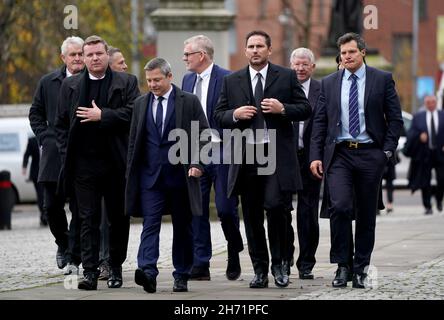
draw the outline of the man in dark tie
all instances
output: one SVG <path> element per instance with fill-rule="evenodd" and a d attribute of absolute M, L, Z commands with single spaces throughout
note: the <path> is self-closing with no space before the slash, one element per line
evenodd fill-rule
<path fill-rule="evenodd" d="M 99 228 L 101 219 L 101 200 L 104 199 L 110 223 L 110 274 L 107 284 L 109 288 L 118 288 L 122 286 L 122 265 L 126 258 L 129 233 L 129 219 L 124 212 L 125 172 L 129 128 L 134 101 L 139 94 L 137 78 L 133 75 L 112 71 L 109 67 L 108 45 L 102 38 L 94 35 L 87 38 L 83 45 L 83 51 L 86 69 L 76 77 L 69 78 L 64 81 L 60 90 L 60 96 L 56 119 L 57 143 L 62 157 L 63 185 L 67 193 L 75 197 L 78 209 L 81 228 L 81 253 L 84 277 L 78 284 L 78 288 L 84 290 L 96 290 L 98 277 L 100 236 Z"/>
<path fill-rule="evenodd" d="M 292 194 L 302 187 L 296 151 L 296 144 L 292 121 L 307 120 L 311 113 L 311 108 L 297 79 L 294 71 L 269 63 L 269 57 L 272 52 L 270 36 L 263 31 L 252 31 L 246 37 L 245 54 L 250 63 L 247 67 L 224 78 L 222 90 L 215 112 L 215 119 L 220 128 L 240 129 L 245 137 L 242 141 L 242 163 L 231 162 L 228 180 L 228 195 L 240 194 L 250 256 L 255 274 L 249 288 L 264 288 L 268 286 L 268 271 L 270 262 L 264 227 L 264 209 L 267 215 L 269 244 L 271 255 L 271 271 L 277 287 L 287 287 L 290 279 L 284 269 L 284 264 L 288 250 L 287 236 L 288 232 L 287 218 L 292 209 Z M 261 171 L 265 165 L 273 163 L 274 169 L 266 173 Z M 268 158 L 265 162 L 263 156 Z"/>
<path fill-rule="evenodd" d="M 413 117 L 412 124 L 407 134 L 407 141 L 405 145 L 404 152 L 407 156 L 411 157 L 409 172 L 409 187 L 413 192 L 421 188 L 423 206 L 425 209 L 425 214 L 433 214 L 431 201 L 432 193 L 431 181 L 433 168 L 435 170 L 437 183 L 435 193 L 438 211 L 442 211 L 442 205 L 444 186 L 444 112 L 437 109 L 437 100 L 435 96 L 425 96 L 424 101 L 425 111 L 420 111 Z"/>
<path fill-rule="evenodd" d="M 184 43 L 184 52 L 183 57 L 187 70 L 192 72 L 185 75 L 182 82 L 182 90 L 194 93 L 199 99 L 210 126 L 218 132 L 220 136 L 212 135 L 212 147 L 219 149 L 218 158 L 213 162 L 205 165 L 204 173 L 200 180 L 202 192 L 203 216 L 193 216 L 194 260 L 190 280 L 210 280 L 210 273 L 209 269 L 212 250 L 209 216 L 210 196 L 212 186 L 214 186 L 216 209 L 227 244 L 228 254 L 228 261 L 226 271 L 226 277 L 230 280 L 237 280 L 242 272 L 239 259 L 239 252 L 243 250 L 243 242 L 239 227 L 238 200 L 237 195 L 227 196 L 227 188 L 229 164 L 222 164 L 223 152 L 221 140 L 222 132 L 213 119 L 214 110 L 220 93 L 224 76 L 231 73 L 213 63 L 214 47 L 212 41 L 204 35 L 198 35 L 187 39 Z"/>
<path fill-rule="evenodd" d="M 297 194 L 297 208 L 296 212 L 297 222 L 297 230 L 299 245 L 299 255 L 296 263 L 298 270 L 300 279 L 313 279 L 314 277 L 312 270 L 316 262 L 315 255 L 319 241 L 319 231 L 318 214 L 321 180 L 314 179 L 310 171 L 309 154 L 313 117 L 305 121 L 294 122 L 298 159 L 301 171 L 301 175 L 303 187 Z M 311 77 L 315 69 L 315 60 L 313 52 L 309 49 L 300 47 L 294 50 L 291 55 L 290 60 L 290 66 L 295 72 L 305 94 L 313 110 L 316 106 L 320 92 L 320 82 Z M 289 275 L 294 249 L 293 243 L 294 239 L 294 232 L 291 223 L 291 214 L 289 220 L 290 234 L 289 232 L 290 244 L 290 250 L 286 265 Z"/>
<path fill-rule="evenodd" d="M 203 165 L 198 160 L 200 148 L 198 139 L 192 139 L 191 129 L 194 123 L 199 131 L 193 133 L 197 135 L 208 126 L 203 110 L 197 97 L 183 91 L 171 84 L 172 76 L 170 63 L 161 58 L 154 58 L 145 65 L 147 83 L 150 92 L 136 100 L 132 118 L 128 154 L 126 198 L 126 211 L 130 216 L 143 216 L 143 227 L 138 254 L 138 268 L 135 273 L 135 282 L 150 294 L 156 292 L 158 271 L 157 264 L 159 256 L 159 236 L 163 214 L 171 214 L 173 226 L 172 256 L 174 269 L 173 274 L 174 279 L 173 292 L 188 292 L 188 281 L 193 262 L 193 254 L 192 215 L 202 215 L 201 191 L 198 178 L 203 174 Z M 179 144 L 180 159 L 174 162 L 169 151 Z M 185 134 L 177 142 L 173 133 L 179 131 Z"/>
<path fill-rule="evenodd" d="M 403 122 L 399 100 L 391 74 L 365 65 L 364 60 L 366 49 L 364 41 L 359 34 L 347 33 L 338 39 L 338 45 L 345 70 L 340 70 L 324 78 L 321 83 L 321 92 L 314 115 L 310 153 L 310 168 L 314 176 L 320 179 L 324 178 L 325 187 L 328 188 L 328 198 L 322 201 L 328 201 L 328 211 L 330 215 L 331 241 L 330 261 L 339 265 L 333 282 L 333 287 L 346 287 L 350 271 L 353 272 L 353 288 L 364 288 L 367 282 L 366 268 L 369 266 L 375 240 L 376 213 L 381 179 L 386 162 L 391 159 L 396 149 Z M 348 265 L 352 243 L 349 232 L 354 214 L 356 219 L 355 244 L 355 252 L 352 271 Z"/>

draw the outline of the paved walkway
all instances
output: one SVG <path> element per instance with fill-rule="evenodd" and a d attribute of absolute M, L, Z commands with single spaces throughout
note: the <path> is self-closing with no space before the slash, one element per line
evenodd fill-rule
<path fill-rule="evenodd" d="M 383 212 L 378 218 L 376 240 L 371 269 L 373 289 L 358 290 L 350 288 L 336 289 L 330 286 L 336 267 L 328 262 L 330 246 L 328 220 L 320 219 L 321 235 L 317 256 L 318 261 L 314 269 L 315 279 L 302 281 L 297 278 L 297 271 L 293 266 L 290 287 L 283 289 L 276 288 L 270 275 L 270 288 L 255 290 L 248 288 L 248 284 L 254 275 L 246 249 L 241 253 L 242 275 L 238 281 L 225 280 L 226 254 L 225 240 L 219 223 L 212 222 L 212 236 L 214 251 L 211 268 L 211 281 L 189 282 L 189 293 L 172 293 L 171 233 L 172 227 L 170 223 L 162 223 L 158 287 L 157 294 L 148 294 L 133 282 L 141 224 L 133 223 L 131 227 L 128 257 L 124 265 L 124 286 L 119 289 L 108 289 L 105 282 L 99 282 L 99 290 L 90 292 L 76 290 L 76 277 L 65 277 L 56 266 L 55 259 L 56 246 L 48 229 L 38 227 L 38 214 L 29 206 L 19 206 L 20 211 L 13 214 L 12 231 L 0 231 L 0 299 L 42 299 L 95 300 L 99 299 L 150 300 L 158 299 L 163 300 L 256 300 L 359 299 L 444 299 L 444 213 L 424 216 L 421 206 L 396 206 L 394 214 L 387 215 Z"/>

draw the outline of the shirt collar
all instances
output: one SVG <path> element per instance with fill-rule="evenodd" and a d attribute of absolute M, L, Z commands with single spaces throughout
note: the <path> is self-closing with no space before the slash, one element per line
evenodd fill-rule
<path fill-rule="evenodd" d="M 354 73 L 358 78 L 358 80 L 363 78 L 365 74 L 366 70 L 366 66 L 364 62 L 359 69 Z M 345 79 L 349 79 L 350 75 L 352 74 L 349 70 L 345 69 L 344 74 Z"/>
<path fill-rule="evenodd" d="M 89 79 L 94 80 L 100 80 L 105 78 L 106 74 L 106 72 L 102 77 L 98 78 L 96 77 L 90 73 L 89 74 Z"/>
<path fill-rule="evenodd" d="M 211 76 L 212 69 L 214 65 L 214 63 L 211 63 L 204 71 L 197 75 L 199 76 L 203 79 L 207 79 L 206 78 Z"/>
<path fill-rule="evenodd" d="M 66 70 L 66 76 L 67 78 L 72 76 L 73 75 L 68 69 L 67 67 Z"/>
<path fill-rule="evenodd" d="M 163 95 L 162 96 L 165 100 L 169 100 L 168 99 L 173 89 L 173 86 L 171 85 L 170 89 Z M 160 97 L 155 95 L 154 96 L 156 100 Z"/>
<path fill-rule="evenodd" d="M 265 81 L 268 70 L 269 65 L 267 62 L 267 65 L 259 71 L 259 73 L 261 73 L 263 79 L 264 79 Z M 252 81 L 258 72 L 258 71 L 257 71 L 250 66 L 249 67 L 250 77 Z"/>
<path fill-rule="evenodd" d="M 310 86 L 311 78 L 308 78 L 307 80 L 300 84 L 304 87 L 304 90 L 305 88 L 308 92 Z"/>

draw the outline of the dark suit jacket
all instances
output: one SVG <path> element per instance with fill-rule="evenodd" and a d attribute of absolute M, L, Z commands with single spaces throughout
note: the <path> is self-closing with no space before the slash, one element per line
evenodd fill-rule
<path fill-rule="evenodd" d="M 58 98 L 61 85 L 66 75 L 66 66 L 63 67 L 45 75 L 40 80 L 37 86 L 29 113 L 29 118 L 31 127 L 37 138 L 39 144 L 42 148 L 42 153 L 40 161 L 40 167 L 38 177 L 38 182 L 57 182 L 60 173 L 61 163 L 59 152 L 56 145 L 55 128 L 54 130 L 55 119 L 55 115 L 58 103 Z"/>
<path fill-rule="evenodd" d="M 125 73 L 112 71 L 112 81 L 108 90 L 108 102 L 106 106 L 100 106 L 102 110 L 100 125 L 100 130 L 106 133 L 107 141 L 104 141 L 110 149 L 112 157 L 109 161 L 113 163 L 114 167 L 121 172 L 125 173 L 129 130 L 134 100 L 140 95 L 139 91 L 137 78 L 133 75 Z M 60 96 L 57 111 L 55 127 L 58 147 L 61 155 L 62 165 L 62 173 L 59 182 L 64 182 L 65 190 L 69 196 L 73 182 L 73 161 L 76 157 L 73 153 L 75 144 L 78 142 L 77 129 L 80 124 L 80 120 L 76 117 L 76 111 L 79 104 L 80 86 L 84 76 L 86 69 L 79 75 L 74 76 L 65 79 L 60 90 Z"/>
<path fill-rule="evenodd" d="M 429 136 L 426 118 L 427 112 L 422 111 L 414 115 L 411 126 L 407 134 L 407 140 L 403 151 L 405 155 L 411 157 L 410 167 L 408 172 L 409 188 L 413 191 L 428 186 L 430 183 L 430 168 L 432 159 L 430 150 L 427 143 L 422 143 L 419 138 L 421 133 L 426 132 Z M 438 129 L 436 139 L 436 160 L 439 165 L 444 166 L 444 111 L 438 110 Z"/>
<path fill-rule="evenodd" d="M 316 80 L 312 78 L 310 82 L 309 92 L 308 97 L 309 102 L 312 109 L 312 116 L 308 120 L 304 121 L 303 132 L 302 138 L 305 151 L 304 156 L 304 162 L 309 163 L 309 154 L 311 137 L 313 122 L 313 117 L 315 110 L 316 105 L 320 94 L 320 81 Z M 299 122 L 295 122 L 295 130 L 296 140 L 299 136 Z"/>
<path fill-rule="evenodd" d="M 146 115 L 149 99 L 151 99 L 151 92 L 138 98 L 135 103 L 131 124 L 126 175 L 127 179 L 126 194 L 126 213 L 133 216 L 141 216 L 140 197 L 140 171 L 144 157 L 143 142 L 145 131 Z M 176 128 L 186 130 L 188 137 L 187 142 L 182 139 L 179 142 L 188 144 L 188 159 L 196 159 L 197 154 L 190 155 L 192 150 L 199 152 L 203 142 L 198 145 L 196 149 L 190 147 L 192 143 L 199 143 L 197 140 L 192 141 L 191 128 L 191 121 L 199 121 L 199 133 L 209 127 L 200 103 L 196 96 L 185 92 L 176 87 L 175 104 Z M 188 177 L 188 171 L 190 167 L 197 167 L 203 171 L 203 165 L 200 163 L 193 164 L 187 163 L 183 163 L 183 168 L 187 183 L 187 190 L 193 215 L 202 215 L 202 209 L 201 192 L 199 179 L 192 177 Z"/>
<path fill-rule="evenodd" d="M 222 68 L 215 64 L 214 65 L 211 74 L 208 89 L 207 99 L 206 103 L 207 107 L 207 116 L 209 124 L 211 128 L 219 129 L 219 128 L 213 118 L 214 113 L 217 101 L 218 101 L 222 86 L 224 76 L 230 74 L 230 71 Z M 193 93 L 194 86 L 196 81 L 197 77 L 196 73 L 188 73 L 184 75 L 182 83 L 182 90 L 188 92 Z"/>
<path fill-rule="evenodd" d="M 400 103 L 395 88 L 394 82 L 390 73 L 366 66 L 366 80 L 364 98 L 364 108 L 366 129 L 369 135 L 381 150 L 395 153 L 403 123 Z M 310 152 L 310 162 L 317 160 L 323 161 L 323 165 L 324 173 L 328 171 L 335 150 L 336 142 L 336 138 L 340 135 L 341 129 L 340 115 L 341 113 L 341 93 L 342 77 L 345 70 L 340 70 L 324 78 L 321 82 L 321 91 L 314 116 Z"/>
<path fill-rule="evenodd" d="M 34 182 L 37 182 L 39 170 L 39 166 L 40 152 L 37 141 L 36 137 L 30 137 L 28 140 L 27 147 L 23 157 L 22 168 L 27 168 L 29 159 L 30 157 L 32 158 L 31 165 L 29 172 L 29 179 Z"/>
<path fill-rule="evenodd" d="M 296 151 L 296 144 L 292 122 L 308 119 L 311 113 L 311 108 L 293 70 L 269 63 L 269 66 L 264 89 L 264 98 L 276 98 L 284 105 L 286 115 L 276 114 L 263 114 L 268 128 L 276 130 L 276 171 L 280 187 L 282 191 L 296 192 L 302 185 Z M 214 116 L 216 122 L 221 128 L 242 129 L 250 128 L 252 121 L 248 120 L 233 121 L 233 113 L 236 108 L 246 105 L 254 105 L 254 99 L 248 67 L 225 77 L 221 93 Z M 239 192 L 237 187 L 240 165 L 230 164 L 228 183 L 228 196 Z"/>

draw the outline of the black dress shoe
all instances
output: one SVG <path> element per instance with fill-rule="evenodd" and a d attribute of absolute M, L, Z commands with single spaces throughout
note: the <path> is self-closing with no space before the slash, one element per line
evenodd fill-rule
<path fill-rule="evenodd" d="M 78 283 L 78 289 L 85 290 L 97 290 L 98 278 L 98 272 L 84 272 L 84 276 L 82 280 Z"/>
<path fill-rule="evenodd" d="M 150 276 L 145 273 L 142 269 L 138 268 L 135 272 L 135 283 L 138 285 L 143 286 L 144 290 L 149 293 L 155 293 L 156 291 L 156 287 L 157 283 L 155 278 Z"/>
<path fill-rule="evenodd" d="M 257 275 L 256 273 L 252 281 L 250 282 L 249 287 L 252 288 L 267 288 L 268 286 L 268 275 L 263 273 L 258 273 Z"/>
<path fill-rule="evenodd" d="M 283 269 L 285 273 L 289 276 L 291 273 L 291 268 L 290 261 L 283 261 Z"/>
<path fill-rule="evenodd" d="M 173 291 L 174 292 L 188 292 L 187 280 L 182 278 L 177 278 L 174 280 Z"/>
<path fill-rule="evenodd" d="M 307 270 L 308 271 L 300 271 L 299 274 L 299 279 L 306 280 L 310 280 L 314 279 L 314 276 L 312 272 Z"/>
<path fill-rule="evenodd" d="M 123 283 L 122 276 L 122 267 L 118 267 L 114 268 L 114 267 L 110 269 L 110 273 L 109 278 L 107 282 L 108 288 L 119 288 L 121 287 Z"/>
<path fill-rule="evenodd" d="M 271 270 L 275 280 L 275 285 L 278 287 L 287 287 L 289 284 L 289 278 L 285 271 L 284 270 L 282 263 L 281 265 L 272 265 Z"/>
<path fill-rule="evenodd" d="M 190 274 L 190 280 L 204 281 L 208 281 L 211 280 L 209 268 L 207 267 L 193 267 Z"/>
<path fill-rule="evenodd" d="M 362 289 L 366 288 L 366 285 L 365 280 L 366 282 L 367 274 L 365 273 L 361 273 L 363 274 L 355 274 L 353 275 L 352 286 L 354 288 L 358 288 Z"/>
<path fill-rule="evenodd" d="M 442 202 L 438 202 L 440 203 L 437 203 L 437 209 L 440 213 L 441 212 L 443 211 L 443 207 Z"/>
<path fill-rule="evenodd" d="M 66 266 L 67 262 L 65 256 L 65 254 L 66 248 L 62 247 L 63 246 L 58 246 L 57 252 L 56 255 L 56 259 L 57 265 L 59 269 L 63 269 Z"/>
<path fill-rule="evenodd" d="M 229 254 L 228 259 L 228 261 L 226 271 L 226 278 L 233 281 L 238 279 L 240 277 L 241 273 L 241 268 L 240 263 L 239 256 L 238 252 L 233 254 Z"/>
<path fill-rule="evenodd" d="M 332 283 L 332 286 L 335 287 L 346 287 L 347 285 L 347 280 L 349 276 L 349 272 L 350 274 L 348 267 L 339 266 L 336 272 L 336 275 Z"/>
<path fill-rule="evenodd" d="M 430 208 L 426 208 L 425 215 L 433 214 L 433 210 Z"/>
<path fill-rule="evenodd" d="M 98 279 L 99 280 L 108 280 L 110 276 L 110 267 L 108 261 L 105 260 L 99 265 L 99 269 L 100 273 Z"/>

